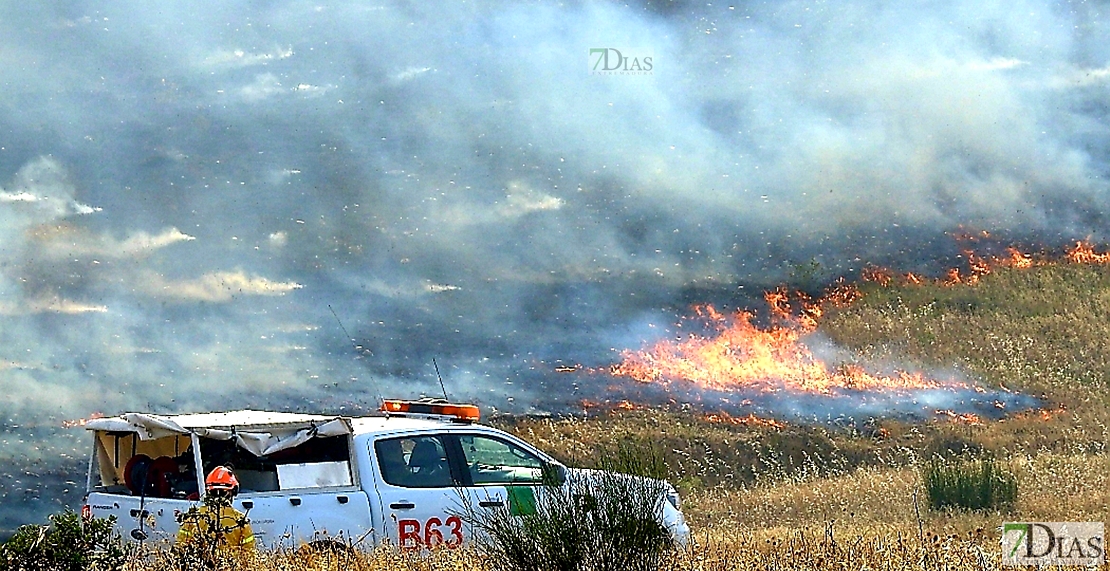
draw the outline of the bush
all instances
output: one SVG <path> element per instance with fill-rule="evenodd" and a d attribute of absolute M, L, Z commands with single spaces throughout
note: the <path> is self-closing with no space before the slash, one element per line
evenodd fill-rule
<path fill-rule="evenodd" d="M 120 536 L 114 529 L 115 518 L 84 520 L 70 509 L 62 513 L 49 516 L 52 525 L 22 525 L 9 540 L 0 547 L 0 571 L 61 571 L 114 570 L 121 569 L 127 558 Z"/>
<path fill-rule="evenodd" d="M 1017 495 L 1017 482 L 1014 476 L 998 467 L 992 457 L 976 460 L 954 460 L 935 458 L 925 466 L 923 474 L 924 483 L 931 509 L 955 508 L 971 510 L 1008 509 L 1013 506 Z"/>
<path fill-rule="evenodd" d="M 508 503 L 500 508 L 475 510 L 464 493 L 462 517 L 475 529 L 475 543 L 495 568 L 507 571 L 548 570 L 572 571 L 645 570 L 658 568 L 663 556 L 672 546 L 671 535 L 658 519 L 665 497 L 665 484 L 660 480 L 642 476 L 643 471 L 658 474 L 661 465 L 656 456 L 625 452 L 599 463 L 605 471 L 571 471 L 566 474 L 548 473 L 543 485 L 530 492 L 523 486 L 511 491 Z M 520 509 L 519 496 L 533 494 L 531 502 L 525 501 L 527 509 Z"/>

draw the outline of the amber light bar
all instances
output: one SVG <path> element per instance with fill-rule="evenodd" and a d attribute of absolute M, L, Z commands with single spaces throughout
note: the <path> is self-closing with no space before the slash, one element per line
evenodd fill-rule
<path fill-rule="evenodd" d="M 386 399 L 382 401 L 381 410 L 388 414 L 417 414 L 430 415 L 451 416 L 459 420 L 474 422 L 479 421 L 480 413 L 477 405 L 463 404 L 433 403 Z"/>

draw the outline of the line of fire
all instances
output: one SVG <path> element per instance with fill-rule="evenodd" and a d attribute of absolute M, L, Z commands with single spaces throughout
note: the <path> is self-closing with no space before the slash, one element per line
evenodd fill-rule
<path fill-rule="evenodd" d="M 871 359 L 833 343 L 821 333 L 820 322 L 829 311 L 847 307 L 863 298 L 867 288 L 934 285 L 942 287 L 976 286 L 982 278 L 1001 268 L 1021 270 L 1056 264 L 1110 265 L 1110 252 L 1098 252 L 1090 241 L 1079 241 L 1059 252 L 990 244 L 988 232 L 966 232 L 953 236 L 961 246 L 966 268 L 952 268 L 937 277 L 871 265 L 862 268 L 857 284 L 840 279 L 817 297 L 782 286 L 764 293 L 765 308 L 761 313 L 750 309 L 725 310 L 709 304 L 697 304 L 673 326 L 671 337 L 645 343 L 641 348 L 620 350 L 620 361 L 608 366 L 558 365 L 557 374 L 609 377 L 604 399 L 581 399 L 581 410 L 632 411 L 658 407 L 698 407 L 707 421 L 775 429 L 792 422 L 812 424 L 862 424 L 884 418 L 917 421 L 954 422 L 976 427 L 1006 417 L 1039 416 L 1047 420 L 1063 412 L 1037 397 L 993 385 L 953 369 L 914 367 Z"/>

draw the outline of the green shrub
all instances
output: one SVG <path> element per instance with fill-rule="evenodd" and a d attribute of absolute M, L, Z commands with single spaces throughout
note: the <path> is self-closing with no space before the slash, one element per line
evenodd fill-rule
<path fill-rule="evenodd" d="M 663 557 L 673 545 L 670 534 L 658 519 L 665 496 L 665 484 L 660 480 L 639 475 L 647 471 L 658 476 L 662 464 L 655 455 L 633 451 L 599 462 L 605 471 L 571 471 L 565 474 L 549 473 L 543 485 L 534 488 L 520 487 L 510 488 L 509 502 L 500 508 L 477 510 L 464 498 L 462 517 L 474 528 L 476 545 L 495 569 L 510 571 L 550 570 L 569 571 L 645 570 L 658 568 Z M 526 509 L 520 509 L 520 496 L 530 496 Z"/>
<path fill-rule="evenodd" d="M 926 464 L 923 473 L 923 480 L 931 508 L 935 510 L 954 508 L 971 510 L 1008 509 L 1013 506 L 1017 495 L 1017 482 L 1014 476 L 997 466 L 993 458 L 986 458 L 975 460 L 965 460 L 936 458 Z"/>
<path fill-rule="evenodd" d="M 114 529 L 114 518 L 84 520 L 70 509 L 62 513 L 49 516 L 52 525 L 22 525 L 9 540 L 0 547 L 0 571 L 59 571 L 114 570 L 121 569 L 128 557 L 120 537 Z"/>

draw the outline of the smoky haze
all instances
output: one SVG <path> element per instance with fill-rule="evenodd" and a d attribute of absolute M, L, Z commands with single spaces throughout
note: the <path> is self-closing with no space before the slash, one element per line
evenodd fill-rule
<path fill-rule="evenodd" d="M 125 410 L 186 411 L 240 407 L 343 411 L 373 404 L 379 393 L 407 397 L 439 392 L 430 359 L 437 357 L 449 393 L 498 409 L 531 410 L 574 395 L 568 380 L 549 373 L 557 361 L 601 366 L 648 339 L 692 302 L 743 303 L 761 288 L 790 277 L 793 268 L 814 260 L 824 276 L 849 275 L 867 262 L 919 267 L 955 253 L 944 234 L 962 225 L 1044 243 L 1106 236 L 1109 66 L 1104 6 L 1096 3 L 934 3 L 912 7 L 865 2 L 739 4 L 476 3 L 120 2 L 44 1 L 0 6 L 0 383 L 4 391 L 0 463 L 14 467 L 2 489 L 4 511 L 49 511 L 38 481 L 45 471 L 79 482 L 84 435 L 52 431 L 66 419 Z M 652 57 L 651 74 L 592 75 L 590 48 L 616 48 L 629 57 Z M 331 314 L 332 308 L 364 350 L 355 350 Z"/>

